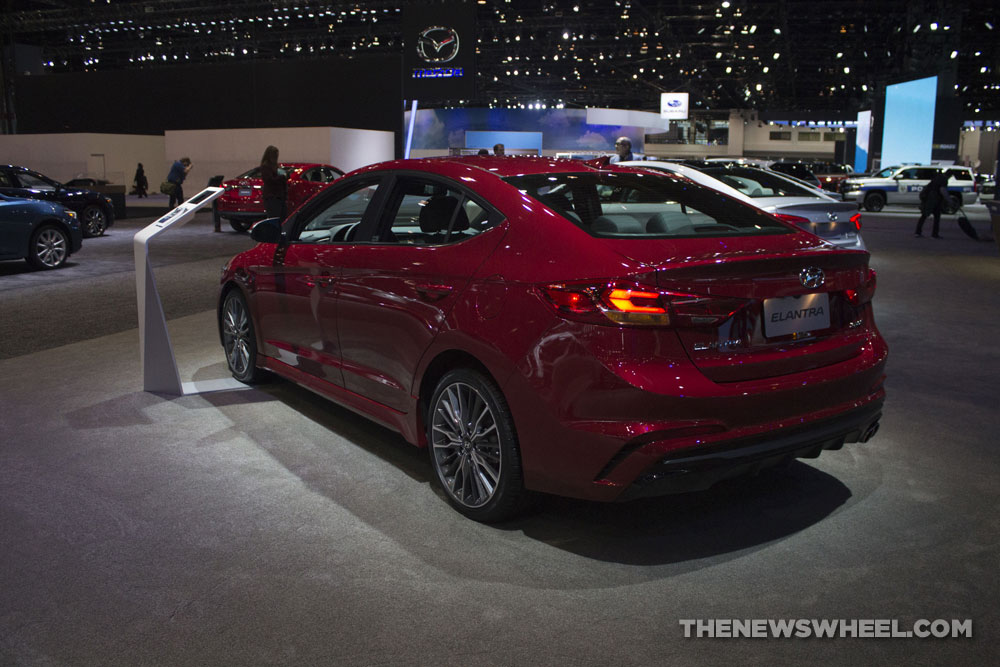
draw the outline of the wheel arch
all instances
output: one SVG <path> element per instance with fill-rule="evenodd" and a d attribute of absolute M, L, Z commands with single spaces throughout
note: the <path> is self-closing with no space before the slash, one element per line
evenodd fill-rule
<path fill-rule="evenodd" d="M 32 239 L 39 229 L 45 225 L 49 225 L 57 227 L 66 234 L 70 242 L 67 248 L 67 257 L 73 254 L 72 243 L 72 230 L 63 220 L 57 217 L 46 217 L 35 222 L 30 231 L 28 240 Z"/>
<path fill-rule="evenodd" d="M 471 353 L 460 349 L 453 348 L 439 351 L 433 359 L 429 362 L 420 378 L 417 390 L 416 429 L 417 439 L 416 446 L 423 448 L 427 446 L 425 417 L 430 401 L 440 379 L 448 372 L 456 368 L 470 368 L 481 373 L 495 383 L 498 388 L 502 386 L 500 380 L 484 363 Z"/>

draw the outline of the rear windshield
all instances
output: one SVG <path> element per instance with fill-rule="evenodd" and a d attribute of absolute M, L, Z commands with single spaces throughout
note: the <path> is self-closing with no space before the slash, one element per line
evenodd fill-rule
<path fill-rule="evenodd" d="M 596 172 L 521 175 L 505 180 L 526 195 L 536 199 L 595 237 L 614 238 L 652 238 L 738 236 L 789 233 L 794 231 L 762 211 L 692 182 L 663 175 Z"/>
<path fill-rule="evenodd" d="M 720 180 L 752 198 L 773 197 L 819 197 L 817 191 L 804 184 L 794 182 L 774 173 L 759 169 L 743 168 L 739 167 L 723 168 L 708 167 L 701 170 Z"/>

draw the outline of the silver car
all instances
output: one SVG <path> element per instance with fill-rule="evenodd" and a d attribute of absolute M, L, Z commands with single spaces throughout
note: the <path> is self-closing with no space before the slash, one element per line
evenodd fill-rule
<path fill-rule="evenodd" d="M 852 249 L 867 250 L 860 232 L 860 216 L 856 204 L 833 198 L 822 191 L 792 178 L 770 171 L 743 165 L 691 167 L 680 163 L 652 161 L 619 162 L 619 165 L 660 170 L 678 174 L 768 212 L 837 246 Z"/>

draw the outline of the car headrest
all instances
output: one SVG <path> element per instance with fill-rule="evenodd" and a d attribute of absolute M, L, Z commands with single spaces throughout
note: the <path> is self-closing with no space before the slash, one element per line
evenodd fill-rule
<path fill-rule="evenodd" d="M 459 204 L 458 200 L 451 196 L 435 196 L 428 200 L 421 209 L 419 217 L 420 228 L 423 233 L 437 233 L 447 231 L 453 215 L 458 208 L 455 222 L 451 231 L 462 231 L 469 228 L 469 221 L 464 209 L 458 207 Z"/>

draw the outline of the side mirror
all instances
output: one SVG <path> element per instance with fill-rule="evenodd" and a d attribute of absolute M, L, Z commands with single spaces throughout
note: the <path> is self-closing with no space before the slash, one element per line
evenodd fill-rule
<path fill-rule="evenodd" d="M 279 218 L 269 218 L 261 220 L 254 224 L 250 231 L 250 235 L 253 240 L 260 243 L 281 243 L 283 236 Z"/>

